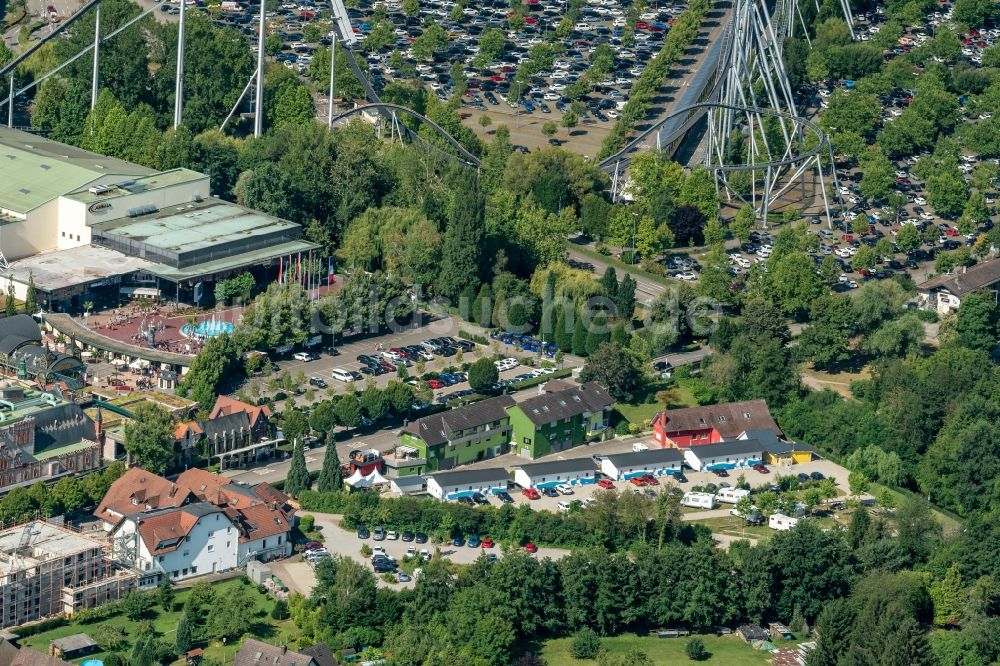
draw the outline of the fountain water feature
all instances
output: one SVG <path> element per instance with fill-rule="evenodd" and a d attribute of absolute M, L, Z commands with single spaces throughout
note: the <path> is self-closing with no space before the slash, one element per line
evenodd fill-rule
<path fill-rule="evenodd" d="M 214 316 L 210 319 L 194 324 L 186 324 L 181 327 L 181 332 L 185 337 L 203 339 L 216 337 L 223 334 L 231 334 L 234 329 L 234 324 L 230 322 L 217 321 Z"/>

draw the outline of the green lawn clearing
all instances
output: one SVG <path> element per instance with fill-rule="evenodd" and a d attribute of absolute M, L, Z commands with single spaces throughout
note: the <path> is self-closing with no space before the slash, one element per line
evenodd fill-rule
<path fill-rule="evenodd" d="M 667 389 L 676 391 L 678 399 L 670 404 L 670 408 L 690 407 L 698 404 L 690 390 L 682 380 L 672 382 L 660 380 L 649 383 L 642 393 L 632 403 L 615 403 L 613 406 L 628 423 L 636 423 L 648 430 L 647 425 L 664 406 L 655 398 L 658 392 Z"/>
<path fill-rule="evenodd" d="M 742 520 L 735 516 L 721 517 L 692 521 L 710 528 L 713 532 L 736 537 L 744 537 L 756 539 L 759 541 L 771 538 L 777 532 L 766 526 L 754 526 L 744 525 Z M 809 519 L 820 529 L 829 529 L 838 523 L 834 518 L 827 516 L 817 516 Z"/>
<path fill-rule="evenodd" d="M 79 633 L 86 633 L 94 638 L 98 628 L 104 625 L 119 627 L 125 632 L 126 640 L 131 644 L 136 637 L 138 622 L 133 622 L 121 614 L 108 619 L 85 624 L 76 622 L 22 639 L 21 644 L 47 654 L 51 640 Z M 246 612 L 254 616 L 255 624 L 251 632 L 258 639 L 277 644 L 284 638 L 293 636 L 297 633 L 291 620 L 275 621 L 269 617 L 276 601 L 270 596 L 260 593 L 255 585 L 246 586 L 255 605 Z M 156 603 L 142 621 L 151 620 L 158 639 L 172 641 L 187 598 L 190 593 L 190 589 L 181 589 L 176 591 L 172 612 L 165 611 Z M 239 646 L 240 640 L 224 646 L 219 641 L 212 641 L 207 644 L 202 643 L 195 646 L 205 648 L 205 657 L 223 663 L 231 663 Z M 218 596 L 230 587 L 245 584 L 236 578 L 214 584 L 213 589 Z M 108 657 L 105 651 L 75 661 L 79 663 L 87 659 Z M 184 663 L 182 658 L 175 663 Z"/>
<path fill-rule="evenodd" d="M 711 657 L 703 662 L 693 662 L 686 656 L 685 649 L 688 638 L 675 638 L 663 639 L 653 636 L 626 635 L 601 639 L 603 647 L 616 654 L 622 654 L 633 649 L 643 650 L 657 665 L 697 664 L 724 666 L 753 666 L 770 664 L 770 653 L 755 650 L 735 635 L 725 636 L 707 635 L 701 637 Z M 598 662 L 591 660 L 576 660 L 570 654 L 571 637 L 551 640 L 544 643 L 542 649 L 542 656 L 549 666 L 592 666 Z"/>

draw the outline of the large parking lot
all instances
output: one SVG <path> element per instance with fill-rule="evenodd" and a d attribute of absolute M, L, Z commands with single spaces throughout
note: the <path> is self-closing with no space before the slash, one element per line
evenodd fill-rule
<path fill-rule="evenodd" d="M 451 0 L 423 0 L 418 3 L 405 0 L 363 0 L 346 4 L 358 44 L 353 49 L 366 56 L 371 84 L 380 92 L 395 82 L 418 82 L 444 102 L 456 91 L 462 93 L 462 116 L 469 125 L 479 125 L 482 115 L 498 124 L 503 122 L 519 135 L 525 129 L 532 139 L 521 144 L 533 148 L 545 142 L 542 126 L 551 119 L 559 128 L 564 115 L 572 109 L 577 124 L 559 130 L 563 141 L 568 130 L 585 144 L 585 153 L 592 155 L 627 101 L 629 91 L 647 63 L 655 56 L 677 14 L 686 6 L 679 0 L 637 10 L 626 0 L 590 0 L 568 3 L 561 0 L 528 0 L 513 7 L 508 0 L 481 0 L 459 4 Z M 299 0 L 282 4 L 268 13 L 269 31 L 279 39 L 273 58 L 301 74 L 307 76 L 317 48 L 332 43 L 329 23 L 321 18 L 329 7 L 314 0 Z M 240 2 L 212 15 L 217 27 L 232 27 L 255 41 L 256 5 Z M 164 5 L 163 17 L 176 18 L 177 3 Z"/>
<path fill-rule="evenodd" d="M 313 387 L 317 400 L 332 392 L 343 392 L 348 382 L 333 378 L 334 368 L 351 372 L 358 387 L 370 380 L 381 388 L 398 378 L 398 365 L 405 365 L 409 376 L 416 376 L 419 370 L 442 373 L 447 368 L 497 354 L 510 361 L 500 371 L 500 382 L 511 383 L 525 379 L 541 371 L 519 364 L 519 360 L 534 359 L 537 367 L 543 361 L 553 361 L 554 348 L 542 351 L 513 339 L 491 339 L 489 346 L 458 338 L 458 330 L 481 331 L 450 317 L 439 317 L 428 320 L 422 325 L 377 336 L 353 340 L 340 344 L 334 349 L 314 350 L 307 361 L 293 356 L 276 361 L 277 372 L 249 379 L 249 384 L 256 384 L 263 395 L 267 393 L 269 383 L 281 373 L 288 372 L 294 379 L 301 371 L 307 379 L 303 389 Z M 430 382 L 435 402 L 444 402 L 472 391 L 463 372 L 455 372 L 453 377 Z M 395 349 L 420 346 L 429 340 L 449 336 L 457 345 L 450 351 L 425 349 L 422 357 L 414 356 L 401 362 L 390 356 Z M 576 357 L 566 357 L 564 367 L 571 366 Z M 377 359 L 385 364 L 377 370 L 372 369 Z"/>

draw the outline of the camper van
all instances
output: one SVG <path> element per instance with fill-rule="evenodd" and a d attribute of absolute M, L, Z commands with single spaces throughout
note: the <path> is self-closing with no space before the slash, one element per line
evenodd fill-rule
<path fill-rule="evenodd" d="M 716 502 L 735 504 L 741 499 L 750 495 L 750 491 L 746 489 L 730 488 L 725 488 L 715 495 Z"/>
<path fill-rule="evenodd" d="M 773 529 L 780 531 L 787 531 L 793 529 L 798 523 L 800 519 L 777 513 L 770 515 L 768 522 L 768 526 Z"/>
<path fill-rule="evenodd" d="M 696 508 L 713 509 L 715 496 L 709 493 L 699 492 L 688 492 L 683 497 L 681 501 L 682 506 Z"/>

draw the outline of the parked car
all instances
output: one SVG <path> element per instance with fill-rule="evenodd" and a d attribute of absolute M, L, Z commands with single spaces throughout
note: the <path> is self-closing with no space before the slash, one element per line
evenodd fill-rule
<path fill-rule="evenodd" d="M 411 542 L 414 540 L 414 536 L 413 532 L 409 531 L 403 531 L 401 537 L 403 542 Z"/>
<path fill-rule="evenodd" d="M 547 497 L 558 497 L 559 493 L 555 489 L 550 487 L 546 487 L 541 490 L 542 494 L 543 494 Z"/>
<path fill-rule="evenodd" d="M 646 479 L 640 475 L 636 477 L 632 477 L 629 481 L 632 485 L 639 487 L 644 487 L 648 485 Z"/>
<path fill-rule="evenodd" d="M 815 471 L 810 474 L 810 478 L 815 481 L 820 481 L 824 480 L 825 477 L 821 472 Z"/>
<path fill-rule="evenodd" d="M 357 535 L 359 539 L 366 539 L 370 538 L 370 533 L 368 529 L 363 525 L 359 525 L 357 529 Z"/>
<path fill-rule="evenodd" d="M 529 553 L 537 553 L 537 546 L 533 543 L 529 543 L 524 546 L 524 550 Z"/>
<path fill-rule="evenodd" d="M 428 539 L 427 535 L 423 533 L 417 532 L 415 535 L 415 543 L 422 544 L 427 543 Z"/>
<path fill-rule="evenodd" d="M 453 546 L 458 547 L 464 546 L 465 542 L 464 538 L 461 536 L 456 536 L 453 540 L 452 542 Z"/>
<path fill-rule="evenodd" d="M 399 534 L 394 530 L 389 530 L 386 534 L 386 539 L 389 540 L 398 540 L 399 538 Z"/>
<path fill-rule="evenodd" d="M 479 548 L 481 543 L 480 538 L 476 535 L 470 535 L 467 540 L 467 546 L 470 548 Z"/>
<path fill-rule="evenodd" d="M 531 500 L 536 500 L 540 499 L 540 495 L 537 489 L 533 488 L 526 488 L 522 490 L 522 495 Z"/>
<path fill-rule="evenodd" d="M 513 503 L 513 499 L 509 493 L 505 491 L 496 492 L 496 496 L 502 503 L 507 504 Z"/>
<path fill-rule="evenodd" d="M 482 539 L 481 546 L 483 548 L 494 548 L 495 544 L 491 537 L 486 537 Z"/>
<path fill-rule="evenodd" d="M 609 479 L 601 479 L 596 483 L 601 488 L 610 490 L 614 489 L 614 483 Z"/>
<path fill-rule="evenodd" d="M 293 359 L 303 362 L 308 362 L 314 360 L 313 354 L 306 352 L 298 352 L 293 355 Z"/>
<path fill-rule="evenodd" d="M 572 487 L 567 484 L 557 484 L 556 489 L 560 494 L 565 495 L 573 495 L 574 491 Z"/>
<path fill-rule="evenodd" d="M 373 532 L 373 539 L 376 541 L 380 541 L 386 539 L 386 533 L 384 528 L 380 526 L 376 526 Z"/>

